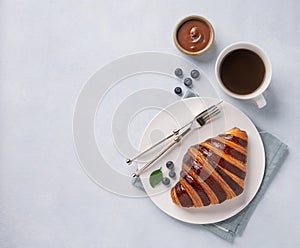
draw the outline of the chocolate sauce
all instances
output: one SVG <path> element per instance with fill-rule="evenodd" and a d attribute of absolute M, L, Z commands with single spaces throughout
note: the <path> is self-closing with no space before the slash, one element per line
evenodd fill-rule
<path fill-rule="evenodd" d="M 238 49 L 229 53 L 223 60 L 220 67 L 220 77 L 222 82 L 227 89 L 232 92 L 238 94 L 244 95 L 249 94 L 255 91 L 262 83 L 264 79 L 265 75 L 265 66 L 263 61 L 261 57 L 254 52 L 247 49 Z"/>
<path fill-rule="evenodd" d="M 192 207 L 193 205 L 193 203 L 185 188 L 182 186 L 180 182 L 179 182 L 175 185 L 175 189 L 177 194 L 178 199 L 180 202 L 180 204 L 184 207 Z"/>
<path fill-rule="evenodd" d="M 179 28 L 177 32 L 177 40 L 181 47 L 190 52 L 197 52 L 202 50 L 209 44 L 211 37 L 211 30 L 207 23 L 201 20 L 196 19 L 192 19 L 183 23 Z"/>
<path fill-rule="evenodd" d="M 242 179 L 244 179 L 246 175 L 246 173 L 222 157 L 221 157 L 206 147 L 200 144 L 198 146 L 198 150 L 202 152 L 203 156 L 207 159 L 207 162 L 211 164 L 216 164 L 221 167 L 229 171 L 237 176 Z"/>
<path fill-rule="evenodd" d="M 246 148 L 248 144 L 247 140 L 242 139 L 238 137 L 234 136 L 231 134 L 221 134 L 218 136 L 224 139 L 235 143 L 245 148 Z"/>
<path fill-rule="evenodd" d="M 185 172 L 186 173 L 181 173 L 183 174 L 182 176 L 194 189 L 199 196 L 204 206 L 206 206 L 210 204 L 210 200 L 206 193 L 202 187 L 192 176 Z"/>
<path fill-rule="evenodd" d="M 232 147 L 225 144 L 226 143 L 220 142 L 220 141 L 213 138 L 207 140 L 205 141 L 209 143 L 218 149 L 223 151 L 226 154 L 228 154 L 239 160 L 244 163 L 246 163 L 246 156 L 247 155 L 243 154 Z"/>

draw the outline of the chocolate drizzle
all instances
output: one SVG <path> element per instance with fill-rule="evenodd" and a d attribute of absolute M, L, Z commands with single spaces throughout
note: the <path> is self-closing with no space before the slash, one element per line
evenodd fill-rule
<path fill-rule="evenodd" d="M 244 163 L 246 162 L 246 155 L 238 151 L 232 147 L 229 147 L 231 146 L 225 144 L 218 140 L 212 138 L 205 141 L 211 144 L 215 147 L 221 150 L 225 153 L 228 154 Z"/>
<path fill-rule="evenodd" d="M 198 145 L 198 150 L 202 152 L 203 156 L 207 159 L 208 163 L 213 164 L 215 164 L 231 172 L 240 178 L 243 179 L 245 178 L 245 172 L 241 170 L 236 166 L 222 157 L 221 157 L 215 153 L 211 150 L 210 150 L 206 147 L 202 145 Z"/>
<path fill-rule="evenodd" d="M 227 140 L 231 141 L 237 144 L 242 146 L 242 147 L 246 148 L 248 143 L 247 140 L 245 140 L 241 138 L 234 136 L 231 134 L 220 134 L 219 137 L 220 137 Z"/>
<path fill-rule="evenodd" d="M 178 182 L 175 186 L 175 191 L 176 189 L 177 196 L 180 202 L 183 207 L 192 207 L 193 205 L 193 203 L 185 188 L 184 188 L 180 182 Z"/>

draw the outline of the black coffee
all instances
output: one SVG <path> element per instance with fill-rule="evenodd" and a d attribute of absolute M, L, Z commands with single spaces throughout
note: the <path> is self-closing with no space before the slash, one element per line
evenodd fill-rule
<path fill-rule="evenodd" d="M 238 49 L 233 51 L 226 55 L 221 64 L 220 69 L 220 74 L 221 80 L 225 87 L 230 91 L 234 93 L 244 95 L 249 94 L 253 92 L 260 86 L 264 79 L 265 75 L 265 67 L 264 63 L 259 55 L 254 52 L 247 49 Z"/>

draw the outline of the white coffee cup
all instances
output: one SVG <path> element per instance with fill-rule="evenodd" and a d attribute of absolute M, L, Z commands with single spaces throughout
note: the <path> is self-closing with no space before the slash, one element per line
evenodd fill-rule
<path fill-rule="evenodd" d="M 230 45 L 224 48 L 219 55 L 216 62 L 215 68 L 215 72 L 219 85 L 223 91 L 233 98 L 244 100 L 252 100 L 256 104 L 258 108 L 264 107 L 267 103 L 262 93 L 267 89 L 271 81 L 272 73 L 272 68 L 271 63 L 269 58 L 263 50 L 255 44 L 247 42 L 238 42 Z M 259 55 L 263 62 L 265 66 L 265 75 L 263 80 L 259 87 L 253 92 L 249 94 L 244 95 L 235 93 L 226 88 L 222 82 L 220 75 L 220 69 L 223 59 L 231 52 L 238 49 L 245 49 L 250 50 L 254 52 Z"/>

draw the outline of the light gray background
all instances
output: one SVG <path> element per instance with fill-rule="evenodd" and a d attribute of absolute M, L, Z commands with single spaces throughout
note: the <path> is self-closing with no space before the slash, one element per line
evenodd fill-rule
<path fill-rule="evenodd" d="M 300 31 L 298 18 L 300 2 L 296 0 L 284 1 L 237 1 L 146 1 L 142 0 L 114 1 L 38 0 L 0 0 L 0 7 L 0 247 L 10 248 L 45 247 L 148 247 L 172 246 L 177 247 L 191 246 L 212 247 L 295 247 L 300 246 L 299 227 L 299 167 L 300 154 L 297 142 L 299 138 L 299 125 Z M 200 66 L 215 84 L 214 67 L 216 57 L 223 47 L 235 41 L 243 40 L 256 43 L 266 50 L 273 64 L 273 80 L 265 95 L 269 105 L 260 111 L 249 103 L 234 100 L 220 93 L 223 98 L 239 107 L 254 120 L 256 124 L 279 137 L 290 146 L 290 155 L 253 215 L 242 237 L 236 239 L 233 245 L 198 227 L 178 222 L 161 212 L 148 198 L 136 199 L 116 196 L 96 186 L 83 172 L 74 153 L 71 128 L 73 108 L 80 89 L 92 74 L 99 68 L 118 57 L 135 52 L 148 51 L 166 52 L 181 55 L 172 43 L 172 31 L 177 21 L 188 14 L 200 14 L 211 20 L 216 32 L 215 46 L 210 53 L 198 58 L 189 58 Z"/>

